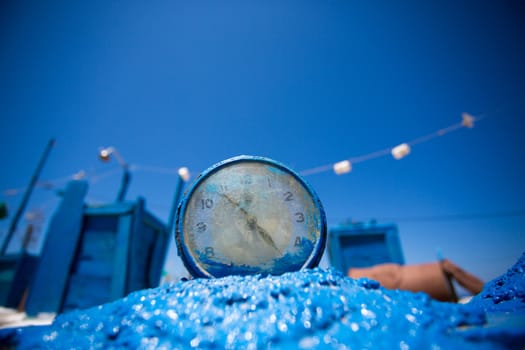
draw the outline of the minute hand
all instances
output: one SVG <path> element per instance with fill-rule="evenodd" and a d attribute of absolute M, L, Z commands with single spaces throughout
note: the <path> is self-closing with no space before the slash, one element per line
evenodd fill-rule
<path fill-rule="evenodd" d="M 237 202 L 232 199 L 226 194 L 220 193 L 220 195 L 227 199 L 229 202 L 235 206 L 246 216 L 248 225 L 251 228 L 255 229 L 263 240 L 274 249 L 281 254 L 280 250 L 278 248 L 269 233 L 263 228 L 257 224 L 257 220 L 255 216 L 251 214 L 245 209 Z"/>

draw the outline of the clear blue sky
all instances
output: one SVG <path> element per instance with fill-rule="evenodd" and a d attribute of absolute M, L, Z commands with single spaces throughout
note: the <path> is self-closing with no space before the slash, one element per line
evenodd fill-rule
<path fill-rule="evenodd" d="M 324 203 L 330 228 L 347 219 L 398 223 L 406 263 L 435 261 L 437 248 L 458 264 L 487 280 L 502 274 L 525 251 L 525 87 L 525 10 L 522 1 L 416 1 L 268 0 L 262 1 L 126 1 L 55 2 L 23 1 L 2 2 L 0 13 L 0 112 L 3 168 L 0 174 L 1 190 L 25 187 L 49 138 L 57 140 L 40 180 L 62 179 L 82 170 L 91 174 L 88 201 L 110 202 L 115 198 L 120 178 L 117 162 L 102 164 L 96 156 L 100 146 L 115 146 L 129 163 L 136 164 L 128 198 L 146 197 L 147 207 L 166 222 L 176 182 L 175 175 L 142 170 L 139 166 L 169 168 L 188 167 L 194 176 L 214 163 L 242 153 L 275 158 L 299 171 L 388 148 L 461 121 L 461 112 L 487 116 L 471 129 L 463 129 L 415 146 L 409 156 L 399 161 L 387 156 L 354 165 L 352 173 L 340 176 L 327 172 L 306 177 Z M 43 208 L 45 215 L 51 215 L 57 200 L 52 191 L 36 189 L 28 210 Z M 13 214 L 22 196 L 4 196 Z M 1 234 L 7 230 L 8 219 L 0 222 Z M 111 176 L 96 177 L 114 169 Z"/>

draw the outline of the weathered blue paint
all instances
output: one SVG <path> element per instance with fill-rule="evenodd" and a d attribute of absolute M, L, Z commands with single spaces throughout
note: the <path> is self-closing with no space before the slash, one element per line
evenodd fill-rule
<path fill-rule="evenodd" d="M 27 301 L 26 310 L 29 315 L 35 315 L 40 312 L 53 312 L 58 313 L 79 308 L 86 308 L 116 300 L 123 297 L 133 291 L 157 286 L 160 280 L 170 235 L 165 224 L 147 212 L 143 198 L 130 202 L 119 202 L 97 207 L 85 207 L 83 201 L 85 192 L 79 191 L 78 182 L 73 182 L 69 187 L 50 227 L 42 255 L 42 262 L 38 270 Z"/>
<path fill-rule="evenodd" d="M 23 299 L 24 294 L 29 285 L 38 264 L 38 256 L 30 255 L 26 253 L 0 256 L 0 305 L 12 308 L 18 308 Z"/>
<path fill-rule="evenodd" d="M 159 285 L 161 279 L 170 240 L 173 239 L 172 232 L 168 222 L 167 226 L 156 217 L 147 211 L 144 211 L 143 220 L 143 228 L 140 232 L 142 236 L 141 240 L 148 242 L 149 250 L 148 255 L 144 261 L 142 269 L 148 273 L 142 275 L 141 285 L 135 284 L 136 282 L 130 284 L 129 289 L 131 291 L 146 288 L 142 286 L 154 287 Z M 138 244 L 133 246 L 140 250 L 143 248 L 142 245 Z M 133 250 L 130 254 L 134 254 Z"/>
<path fill-rule="evenodd" d="M 128 202 L 117 202 L 107 205 L 91 207 L 86 207 L 84 213 L 85 215 L 92 216 L 101 216 L 108 215 L 117 216 L 129 214 L 133 212 L 135 206 L 135 202 L 130 201 Z"/>
<path fill-rule="evenodd" d="M 18 345 L 18 349 L 125 348 L 139 349 L 314 349 L 475 349 L 479 350 L 522 349 L 525 342 L 525 255 L 501 278 L 488 283 L 481 294 L 465 305 L 439 302 L 432 299 L 425 294 L 383 289 L 377 282 L 367 279 L 353 280 L 334 270 L 324 271 L 318 268 L 275 276 L 230 276 L 218 279 L 198 279 L 176 283 L 134 293 L 116 302 L 85 310 L 60 315 L 51 326 L 0 331 L 0 341 Z"/>
<path fill-rule="evenodd" d="M 346 274 L 350 267 L 367 267 L 388 262 L 404 264 L 404 259 L 398 233 L 397 226 L 393 224 L 378 224 L 374 223 L 366 224 L 359 223 L 357 224 L 343 225 L 330 229 L 328 236 L 328 246 L 331 265 L 340 271 Z"/>
<path fill-rule="evenodd" d="M 312 241 L 304 240 L 304 243 L 300 245 L 300 249 L 294 254 L 288 253 L 276 260 L 269 262 L 272 265 L 271 270 L 277 275 L 292 271 L 297 271 L 303 268 L 304 257 L 309 255 L 313 248 Z M 214 276 L 218 277 L 222 277 L 230 275 L 247 275 L 262 274 L 262 271 L 270 269 L 268 266 L 261 266 L 256 267 L 243 265 L 239 266 L 233 266 L 215 261 L 206 257 L 206 256 L 203 252 L 200 256 L 200 260 L 205 264 L 207 271 Z"/>
<path fill-rule="evenodd" d="M 128 259 L 128 276 L 125 295 L 130 292 L 148 287 L 155 287 L 159 285 L 169 240 L 172 236 L 168 230 L 168 226 L 157 219 L 145 210 L 145 203 L 143 200 L 139 200 L 133 214 L 132 233 L 129 244 Z"/>
<path fill-rule="evenodd" d="M 115 300 L 125 295 L 129 264 L 129 249 L 131 237 L 132 221 L 133 219 L 131 215 L 118 216 L 118 227 L 115 233 L 114 258 L 112 261 L 112 275 L 111 290 L 109 296 L 110 300 Z"/>
<path fill-rule="evenodd" d="M 74 256 L 80 236 L 82 224 L 84 200 L 88 187 L 87 181 L 70 181 L 66 188 L 63 200 L 51 220 L 40 260 L 33 279 L 26 304 L 26 312 L 30 315 L 35 315 L 40 312 L 59 312 Z"/>
<path fill-rule="evenodd" d="M 160 279 L 167 249 L 169 236 L 166 225 L 145 210 L 145 201 L 140 197 L 136 201 L 115 203 L 96 208 L 89 208 L 85 211 L 83 231 L 78 253 L 75 258 L 76 263 L 72 271 L 67 291 L 62 307 L 62 311 L 89 307 L 119 299 L 133 291 L 157 286 Z"/>

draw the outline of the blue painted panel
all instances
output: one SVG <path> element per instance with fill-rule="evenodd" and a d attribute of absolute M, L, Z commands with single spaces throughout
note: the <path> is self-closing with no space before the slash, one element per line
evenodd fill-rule
<path fill-rule="evenodd" d="M 28 315 L 35 315 L 41 312 L 59 312 L 68 278 L 80 235 L 82 223 L 84 200 L 88 187 L 87 181 L 70 181 L 67 186 L 62 202 L 51 220 L 40 259 L 28 297 L 26 305 L 26 311 Z"/>
<path fill-rule="evenodd" d="M 125 275 L 116 274 L 118 269 L 126 269 L 125 264 L 117 264 L 117 259 L 127 254 L 121 250 L 127 250 L 126 246 L 117 249 L 117 240 L 123 218 L 130 218 L 130 213 L 122 215 L 123 211 L 118 210 L 116 215 L 111 215 L 113 204 L 103 207 L 99 207 L 96 213 L 89 211 L 90 215 L 84 215 L 84 221 L 81 239 L 76 255 L 61 312 L 77 308 L 90 307 L 115 300 L 112 290 L 113 283 L 125 283 Z"/>
<path fill-rule="evenodd" d="M 0 299 L 1 305 L 5 305 L 9 297 L 11 286 L 13 282 L 16 271 L 17 260 L 13 259 L 6 259 L 6 257 L 0 257 L 1 261 L 0 262 Z"/>
<path fill-rule="evenodd" d="M 169 239 L 172 237 L 167 232 L 159 230 L 155 234 L 156 238 L 152 247 L 152 252 L 151 256 L 147 282 L 149 286 L 154 287 L 159 285 L 161 279 L 166 257 L 167 250 Z"/>
<path fill-rule="evenodd" d="M 168 236 L 166 225 L 154 217 L 144 209 L 145 204 L 143 200 L 139 199 L 134 214 L 134 219 L 130 238 L 129 253 L 129 262 L 127 288 L 127 292 L 148 288 L 155 287 L 159 284 L 168 244 Z"/>
<path fill-rule="evenodd" d="M 132 221 L 133 219 L 132 215 L 119 216 L 119 223 L 118 230 L 116 234 L 114 263 L 112 273 L 110 300 L 116 300 L 126 295 L 126 286 L 127 284 L 129 263 L 128 259 L 130 239 Z"/>
<path fill-rule="evenodd" d="M 124 215 L 131 213 L 134 210 L 135 202 L 122 202 L 118 203 L 113 203 L 110 205 L 106 205 L 94 207 L 89 207 L 85 208 L 85 215 L 97 216 L 99 217 L 105 215 L 109 215 L 113 216 Z"/>
<path fill-rule="evenodd" d="M 133 291 L 158 286 L 160 279 L 168 243 L 168 235 L 166 225 L 145 210 L 145 201 L 141 197 L 135 202 L 117 203 L 95 208 L 86 208 L 85 212 L 82 236 L 71 273 L 71 280 L 67 293 L 62 311 L 82 306 L 86 307 L 108 302 L 121 298 Z M 88 293 L 92 289 L 94 293 Z"/>
<path fill-rule="evenodd" d="M 38 256 L 25 254 L 20 254 L 4 256 L 0 256 L 0 305 L 12 308 L 17 308 L 19 305 L 34 273 L 38 262 Z"/>
<path fill-rule="evenodd" d="M 81 244 L 79 249 L 79 253 L 76 258 L 75 267 L 73 274 L 104 277 L 110 278 L 113 271 L 115 244 L 115 233 L 110 231 L 93 231 L 84 231 Z"/>
<path fill-rule="evenodd" d="M 356 224 L 337 227 L 330 230 L 328 243 L 329 247 L 330 259 L 332 266 L 345 273 L 352 267 L 369 267 L 377 264 L 393 262 L 394 263 L 404 264 L 404 259 L 398 233 L 397 226 L 392 224 L 385 225 L 367 224 Z"/>
<path fill-rule="evenodd" d="M 45 265 L 47 271 L 40 271 L 48 280 L 47 286 L 43 287 L 43 276 L 36 285 L 29 310 L 33 314 L 40 312 L 63 312 L 73 309 L 91 307 L 119 299 L 133 291 L 157 286 L 160 280 L 169 238 L 166 225 L 145 210 L 145 202 L 141 197 L 135 202 L 116 203 L 93 208 L 82 206 L 83 198 L 78 197 L 78 204 L 71 203 L 71 194 L 66 193 L 66 197 L 54 217 L 54 234 L 49 234 L 43 254 L 49 263 Z M 65 241 L 58 238 L 65 234 L 63 229 L 56 230 L 69 222 L 74 218 L 78 219 L 75 240 L 70 236 Z M 53 276 L 57 263 L 53 258 L 61 260 L 66 263 L 59 272 L 60 276 Z M 78 208 L 77 214 L 65 217 L 63 212 L 72 208 Z M 37 300 L 43 294 L 45 298 Z M 63 249 L 57 254 L 57 249 Z"/>
<path fill-rule="evenodd" d="M 83 275 L 72 275 L 69 281 L 67 296 L 65 296 L 62 308 L 63 311 L 75 309 L 83 309 L 113 301 L 109 299 L 111 288 L 111 278 L 107 277 Z"/>
<path fill-rule="evenodd" d="M 163 270 L 170 239 L 172 238 L 171 233 L 168 231 L 170 227 L 168 222 L 168 226 L 158 220 L 158 219 L 147 212 L 145 212 L 144 219 L 144 225 L 151 229 L 151 234 L 154 239 L 150 248 L 149 259 L 148 258 L 149 265 L 145 282 L 148 287 L 155 287 L 159 285 Z"/>
<path fill-rule="evenodd" d="M 121 213 L 116 213 L 112 215 L 106 212 L 105 214 L 94 214 L 87 207 L 84 213 L 85 217 L 84 222 L 84 231 L 94 231 L 98 232 L 101 231 L 112 232 L 116 232 L 118 225 L 118 216 Z"/>
<path fill-rule="evenodd" d="M 90 260 L 86 261 L 80 261 L 77 268 L 75 275 L 80 275 L 98 277 L 102 277 L 109 278 L 112 276 L 113 266 L 113 262 L 108 260 L 95 260 L 91 261 Z"/>
<path fill-rule="evenodd" d="M 386 235 L 379 233 L 371 233 L 373 234 L 349 235 L 341 235 L 339 238 L 343 262 L 345 267 L 364 267 L 371 266 L 380 262 L 386 262 L 391 261 L 389 250 L 386 241 Z"/>
<path fill-rule="evenodd" d="M 76 263 L 77 267 L 75 273 L 97 275 L 111 275 L 115 256 L 116 235 L 115 232 L 107 231 L 90 231 L 92 230 L 83 232 L 83 237 Z"/>
<path fill-rule="evenodd" d="M 127 280 L 125 292 L 129 292 L 145 288 L 144 278 L 146 266 L 147 253 L 151 244 L 153 237 L 150 232 L 144 224 L 144 206 L 145 204 L 143 199 L 140 197 L 133 213 L 133 221 L 130 227 L 131 233 L 129 242 Z"/>

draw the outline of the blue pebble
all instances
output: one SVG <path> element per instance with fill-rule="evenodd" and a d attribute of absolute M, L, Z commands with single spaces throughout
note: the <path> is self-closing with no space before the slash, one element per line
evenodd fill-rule
<path fill-rule="evenodd" d="M 280 349 L 393 349 L 522 349 L 525 344 L 525 281 L 523 275 L 525 260 L 525 253 L 515 266 L 505 275 L 487 284 L 483 292 L 466 305 L 436 302 L 425 294 L 383 289 L 376 280 L 365 279 L 353 280 L 334 270 L 311 269 L 277 276 L 231 276 L 215 279 L 197 279 L 168 284 L 152 289 L 136 292 L 120 300 L 93 308 L 59 315 L 51 326 L 12 330 L 8 339 L 5 331 L 0 338 L 18 344 L 18 349 L 257 349 L 263 348 Z"/>

